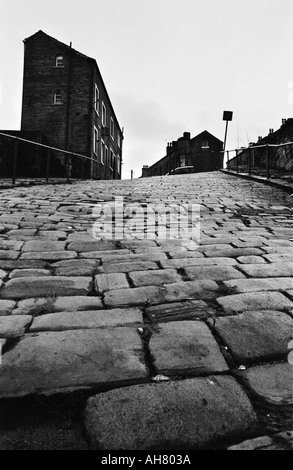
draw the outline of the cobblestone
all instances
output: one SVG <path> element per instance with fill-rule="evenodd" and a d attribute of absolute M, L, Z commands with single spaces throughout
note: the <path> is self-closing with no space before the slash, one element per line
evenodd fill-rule
<path fill-rule="evenodd" d="M 240 364 L 255 363 L 259 361 L 267 361 L 285 357 L 288 352 L 288 344 L 293 335 L 293 319 L 284 313 L 276 311 L 265 310 L 267 311 L 257 311 L 247 312 L 234 316 L 223 317 L 217 318 L 215 322 L 210 319 L 209 324 L 214 327 L 217 333 L 228 348 L 234 359 Z"/>
<path fill-rule="evenodd" d="M 253 438 L 269 438 L 265 435 L 292 429 L 292 398 L 289 393 L 292 381 L 292 323 L 293 313 L 292 260 L 292 198 L 282 190 L 217 172 L 115 181 L 73 181 L 69 184 L 45 185 L 0 189 L 0 330 L 1 354 L 0 397 L 10 399 L 11 411 L 7 411 L 7 400 L 0 400 L 0 413 L 9 413 L 6 421 L 1 420 L 0 447 L 29 448 L 36 442 L 39 447 L 51 448 L 67 422 L 59 412 L 59 405 L 66 406 L 75 417 L 78 429 L 83 429 L 86 420 L 87 439 L 78 431 L 78 448 L 121 449 L 227 449 Z M 200 204 L 200 236 L 197 240 L 157 239 L 151 228 L 144 234 L 141 220 L 139 238 L 100 240 L 93 238 L 92 229 L 95 218 L 92 209 L 96 203 L 115 205 L 115 196 L 123 196 L 125 203 Z M 47 425 L 48 412 L 59 420 L 57 428 Z M 26 404 L 29 400 L 43 407 L 41 414 Z M 47 407 L 47 399 L 39 395 L 57 395 Z M 84 397 L 95 395 L 87 404 L 83 415 Z"/>
<path fill-rule="evenodd" d="M 261 264 L 259 265 L 255 264 L 251 265 L 246 264 L 246 265 L 241 267 L 241 269 L 245 274 L 255 278 L 259 277 L 264 278 L 270 277 L 293 276 L 293 263 L 284 261 L 279 263 L 272 263 L 265 265 Z"/>
<path fill-rule="evenodd" d="M 27 315 L 19 316 L 13 315 L 15 316 L 9 315 L 11 316 L 0 316 L 0 337 L 5 338 L 13 337 L 22 335 L 26 330 L 32 321 L 32 317 Z"/>
<path fill-rule="evenodd" d="M 141 310 L 132 308 L 127 309 L 93 310 L 70 312 L 63 312 L 44 315 L 34 318 L 33 322 L 29 329 L 29 332 L 52 331 L 63 331 L 77 329 L 100 328 L 118 326 L 128 326 L 136 323 L 141 324 L 143 321 Z"/>
<path fill-rule="evenodd" d="M 249 450 L 247 451 L 256 450 L 293 450 L 293 432 L 291 431 L 284 432 L 275 434 L 268 436 L 262 436 L 254 439 L 248 440 L 236 445 L 228 447 L 228 450 L 235 450 L 240 451 Z"/>
<path fill-rule="evenodd" d="M 199 375 L 210 373 L 227 371 L 228 367 L 224 358 L 221 354 L 219 347 L 206 324 L 202 322 L 186 321 L 178 321 L 161 324 L 159 332 L 155 332 L 151 338 L 149 343 L 150 351 L 154 359 L 154 364 L 158 373 L 169 376 L 188 374 Z"/>
<path fill-rule="evenodd" d="M 201 279 L 205 279 L 218 280 L 223 281 L 229 279 L 241 279 L 245 278 L 244 274 L 243 274 L 237 270 L 230 266 L 223 266 L 213 265 L 211 266 L 193 266 L 184 269 L 186 273 L 191 280 Z"/>
<path fill-rule="evenodd" d="M 167 284 L 162 287 L 154 286 L 148 286 L 129 289 L 121 289 L 105 292 L 104 301 L 107 306 L 143 305 L 144 304 L 155 304 L 167 302 L 195 299 L 206 299 L 215 298 L 219 289 L 216 283 L 208 280 L 202 281 L 189 281 L 182 283 Z"/>
<path fill-rule="evenodd" d="M 71 278 L 58 276 L 46 276 L 44 277 L 36 277 L 16 278 L 7 282 L 0 292 L 0 296 L 5 299 L 20 299 L 24 298 L 48 296 L 55 296 L 63 294 L 68 295 L 86 295 L 91 291 L 92 285 L 92 279 L 88 277 L 75 277 Z"/>
<path fill-rule="evenodd" d="M 225 281 L 224 284 L 228 289 L 232 289 L 236 292 L 240 293 L 245 292 L 252 292 L 274 290 L 285 290 L 289 289 L 293 287 L 293 279 L 290 277 L 276 278 L 269 278 L 243 279 L 242 281 L 234 280 Z"/>
<path fill-rule="evenodd" d="M 91 443 L 91 449 L 108 450 L 191 449 L 195 450 L 207 447 L 217 438 L 226 440 L 235 434 L 247 435 L 257 424 L 257 418 L 247 398 L 235 380 L 230 377 L 211 376 L 207 378 L 199 378 L 156 384 L 138 385 L 121 389 L 114 390 L 89 398 L 85 412 L 86 429 Z"/>
<path fill-rule="evenodd" d="M 132 327 L 119 327 L 110 329 L 103 328 L 71 330 L 59 332 L 44 332 L 24 335 L 13 349 L 5 353 L 1 367 L 0 384 L 0 397 L 19 397 L 34 393 L 50 395 L 49 394 L 102 387 L 108 384 L 115 386 L 122 384 L 130 384 L 132 380 L 140 381 L 145 380 L 147 375 L 146 369 L 143 363 L 143 353 L 141 340 L 137 332 Z"/>
<path fill-rule="evenodd" d="M 180 282 L 181 278 L 177 273 L 175 269 L 162 269 L 164 270 L 148 271 L 137 271 L 131 272 L 129 276 L 132 282 L 135 287 L 151 285 L 162 285 L 172 283 Z"/>
<path fill-rule="evenodd" d="M 240 373 L 244 380 L 246 386 L 250 388 L 252 393 L 260 400 L 269 405 L 273 405 L 279 407 L 284 406 L 289 407 L 290 405 L 292 413 L 293 397 L 293 391 L 292 387 L 293 373 L 292 365 L 287 363 L 283 363 L 279 364 L 269 364 L 267 365 L 254 367 Z"/>
<path fill-rule="evenodd" d="M 252 292 L 235 295 L 231 295 L 224 297 L 217 298 L 217 302 L 219 303 L 226 313 L 233 313 L 242 312 L 248 310 L 264 310 L 262 309 L 270 310 L 274 309 L 277 310 L 281 310 L 291 308 L 293 308 L 293 303 L 286 297 L 282 294 L 278 292 Z"/>
<path fill-rule="evenodd" d="M 124 289 L 129 287 L 125 274 L 121 273 L 112 273 L 110 274 L 100 274 L 95 276 L 95 285 L 96 291 L 100 294 L 101 294 L 108 291 L 119 289 Z"/>

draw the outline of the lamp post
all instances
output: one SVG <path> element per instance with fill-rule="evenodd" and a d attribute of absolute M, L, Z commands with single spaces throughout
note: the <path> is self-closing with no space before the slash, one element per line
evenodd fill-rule
<path fill-rule="evenodd" d="M 223 114 L 223 121 L 226 121 L 225 133 L 223 149 L 223 166 L 224 164 L 225 152 L 226 144 L 227 134 L 228 126 L 228 122 L 231 121 L 232 121 L 233 113 L 232 111 L 224 111 Z"/>

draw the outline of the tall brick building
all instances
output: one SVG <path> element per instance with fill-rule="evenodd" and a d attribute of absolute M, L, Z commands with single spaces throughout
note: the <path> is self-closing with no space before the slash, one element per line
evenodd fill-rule
<path fill-rule="evenodd" d="M 84 167 L 84 176 L 100 179 L 121 179 L 122 148 L 123 134 L 117 119 L 102 77 L 95 59 L 86 56 L 41 31 L 24 40 L 25 50 L 24 59 L 23 94 L 21 128 L 19 135 L 38 132 L 42 134 L 45 142 L 52 146 L 90 157 L 95 161 L 86 160 Z M 82 171 L 82 160 L 72 157 L 70 168 L 71 176 L 76 177 L 80 176 Z M 64 156 L 57 157 L 55 152 L 55 168 L 64 166 Z M 43 165 L 38 157 L 34 163 L 34 167 Z"/>
<path fill-rule="evenodd" d="M 223 149 L 223 142 L 205 130 L 191 139 L 189 132 L 184 132 L 183 136 L 168 144 L 166 150 L 166 156 L 151 166 L 144 165 L 142 172 L 142 177 L 161 175 L 174 172 L 176 169 L 180 172 L 179 168 L 186 167 L 188 166 L 190 172 L 201 172 L 219 170 L 223 165 L 223 154 L 221 153 Z"/>

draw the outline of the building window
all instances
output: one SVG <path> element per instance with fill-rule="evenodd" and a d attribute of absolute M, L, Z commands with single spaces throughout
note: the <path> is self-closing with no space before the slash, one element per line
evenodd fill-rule
<path fill-rule="evenodd" d="M 181 156 L 180 159 L 180 167 L 182 167 L 186 166 L 186 158 L 185 156 Z"/>
<path fill-rule="evenodd" d="M 56 105 L 61 105 L 62 103 L 62 93 L 60 89 L 56 90 L 55 91 L 53 97 L 53 104 Z"/>
<path fill-rule="evenodd" d="M 120 160 L 120 156 L 118 156 L 116 158 L 117 168 L 117 172 L 120 176 L 121 163 Z"/>
<path fill-rule="evenodd" d="M 55 67 L 64 67 L 64 59 L 63 55 L 59 54 L 57 56 L 56 54 L 55 63 Z"/>
<path fill-rule="evenodd" d="M 209 142 L 207 140 L 203 140 L 202 143 L 202 148 L 209 148 Z"/>
<path fill-rule="evenodd" d="M 93 150 L 96 155 L 98 155 L 98 141 L 99 143 L 98 135 L 98 131 L 96 127 L 94 125 L 94 135 L 93 146 Z"/>
<path fill-rule="evenodd" d="M 99 90 L 96 84 L 95 86 L 94 103 L 94 108 L 97 113 L 98 115 L 99 113 Z"/>
<path fill-rule="evenodd" d="M 117 135 L 117 143 L 119 148 L 121 148 L 121 136 L 118 130 Z"/>
<path fill-rule="evenodd" d="M 101 140 L 101 163 L 104 164 L 105 156 L 105 151 L 106 147 L 104 142 L 105 141 Z"/>
<path fill-rule="evenodd" d="M 102 122 L 103 126 L 106 126 L 106 107 L 104 103 L 102 101 Z"/>
<path fill-rule="evenodd" d="M 110 134 L 113 140 L 114 140 L 114 122 L 112 118 L 110 120 Z"/>
<path fill-rule="evenodd" d="M 110 151 L 110 161 L 109 163 L 111 168 L 113 169 L 114 168 L 113 164 L 114 166 L 114 155 L 112 149 Z"/>
<path fill-rule="evenodd" d="M 104 159 L 103 163 L 107 165 L 108 163 L 108 148 L 109 147 L 105 146 L 105 150 Z"/>

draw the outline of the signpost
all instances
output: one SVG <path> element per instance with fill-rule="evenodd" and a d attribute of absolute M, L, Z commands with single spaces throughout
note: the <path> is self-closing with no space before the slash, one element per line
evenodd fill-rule
<path fill-rule="evenodd" d="M 223 114 L 223 120 L 226 121 L 225 135 L 223 149 L 223 161 L 225 157 L 226 140 L 227 138 L 228 122 L 231 121 L 232 121 L 233 113 L 232 111 L 224 111 Z M 224 164 L 224 161 L 223 162 Z"/>

